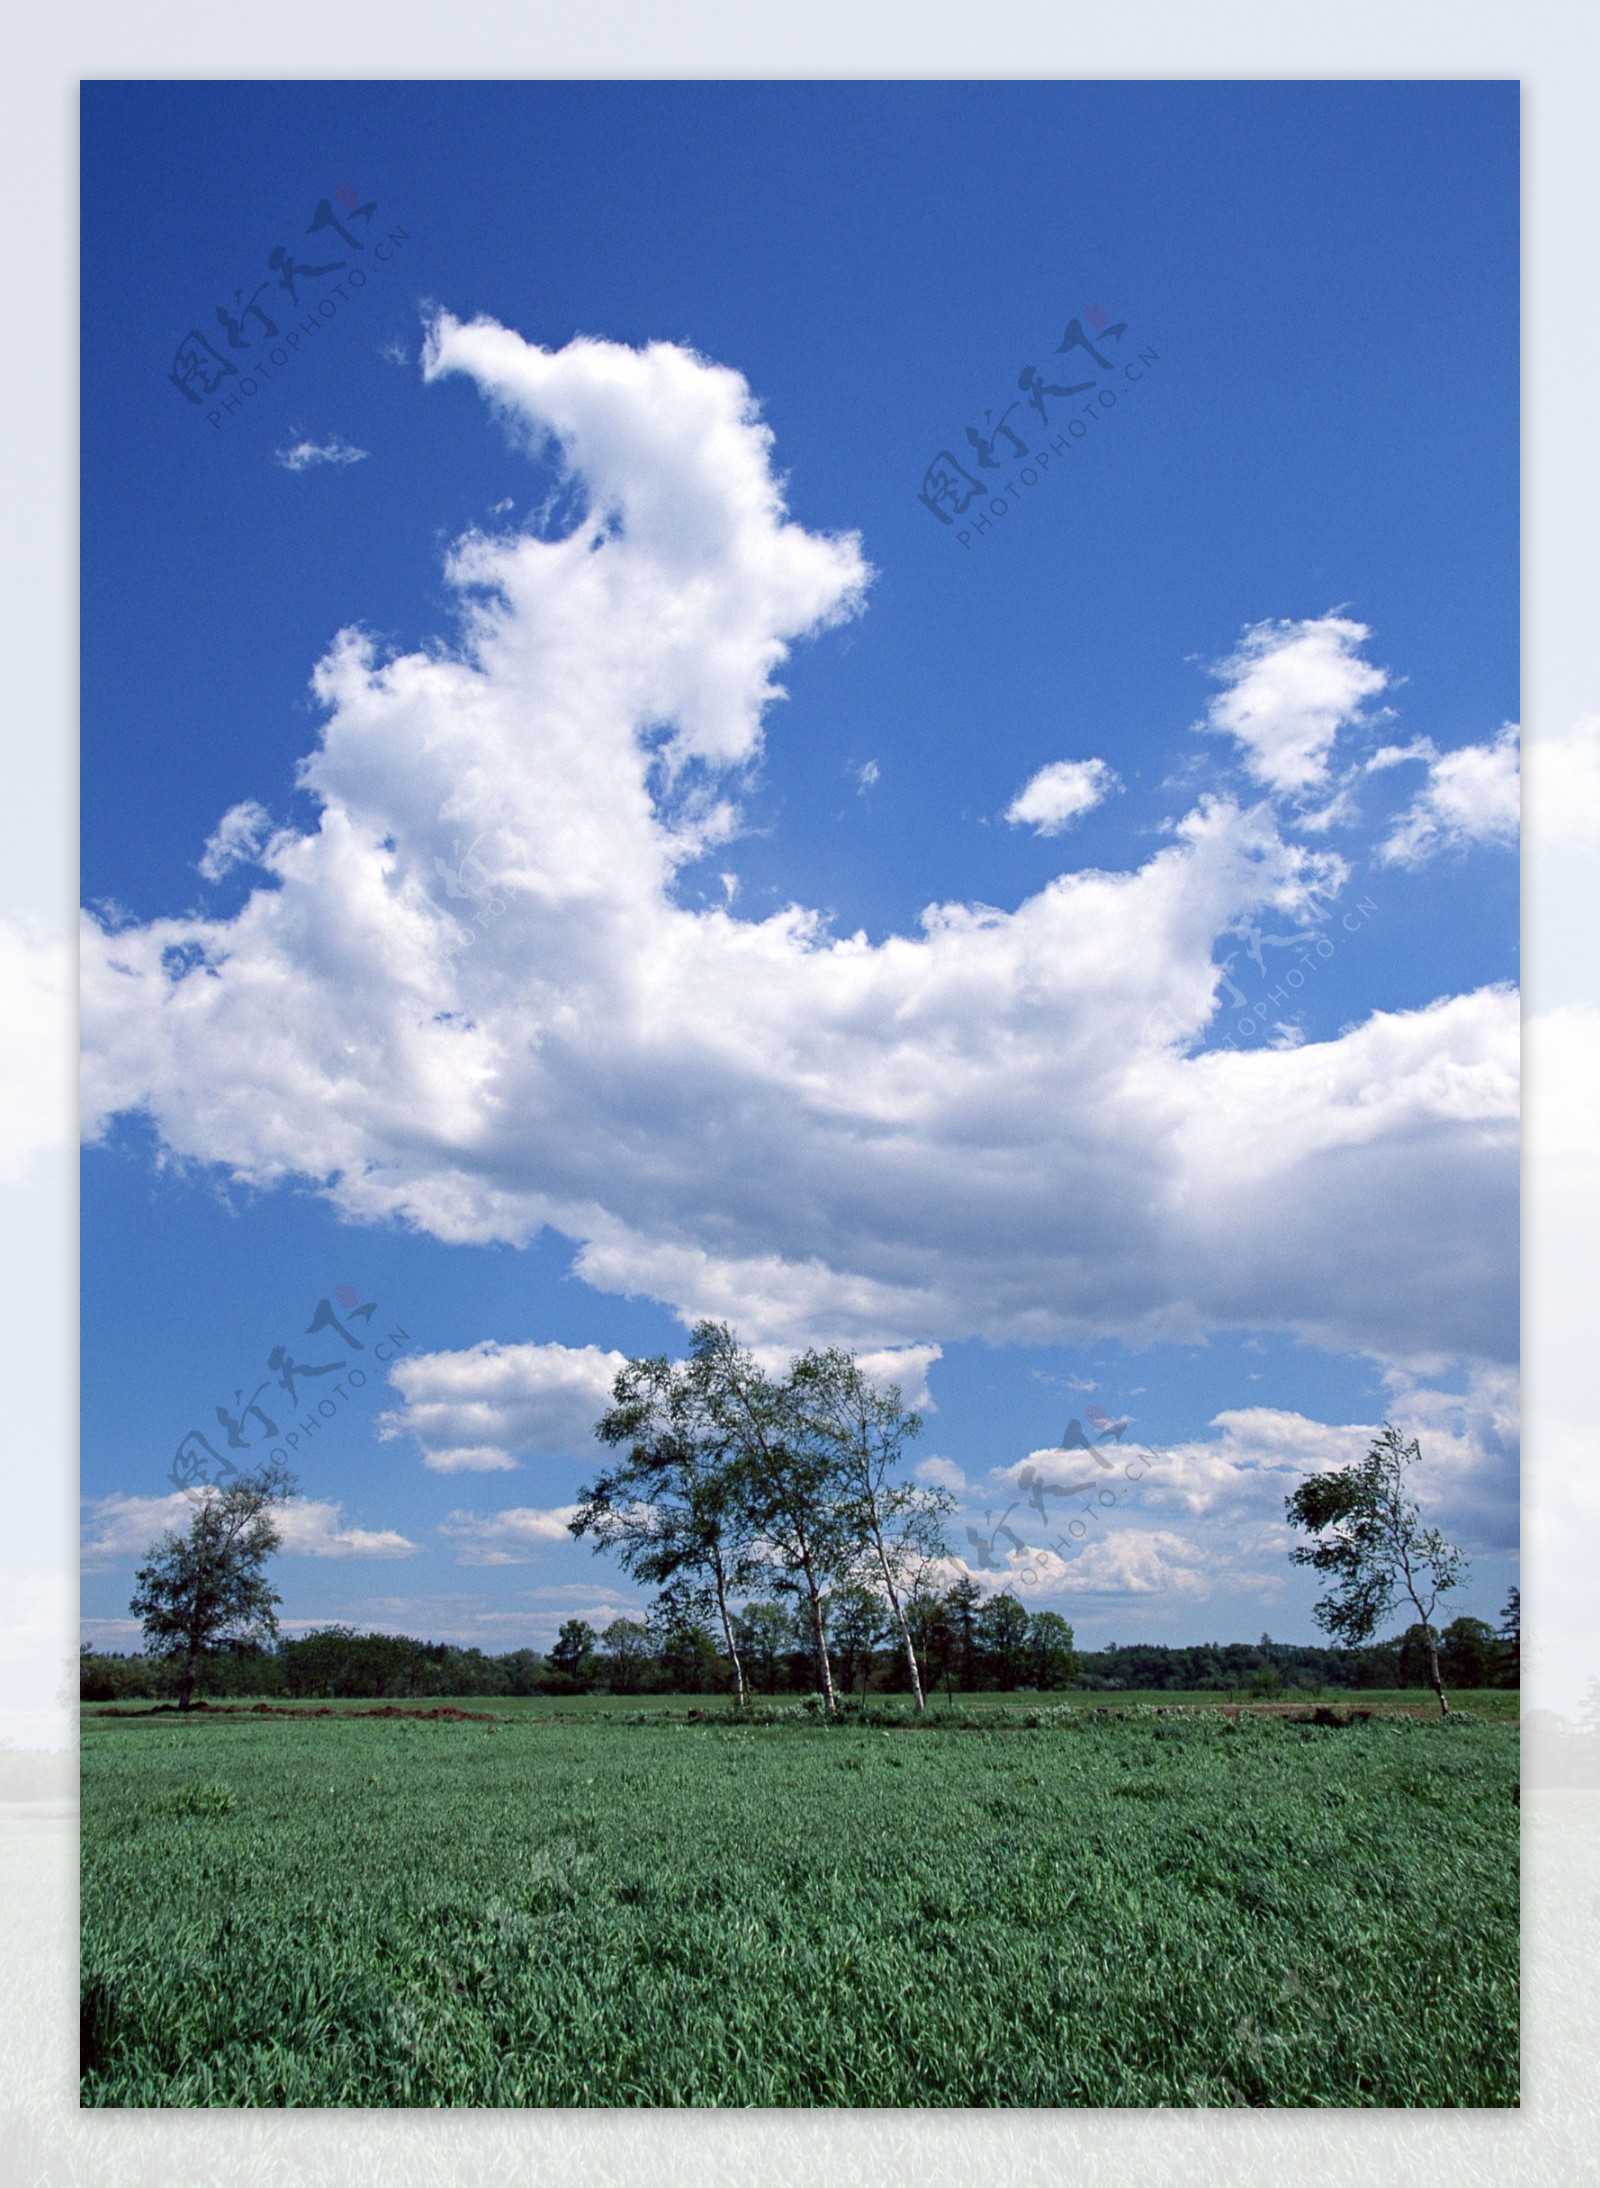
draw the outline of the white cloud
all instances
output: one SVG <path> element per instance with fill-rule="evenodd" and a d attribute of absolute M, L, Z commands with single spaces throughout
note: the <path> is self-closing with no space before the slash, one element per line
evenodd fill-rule
<path fill-rule="evenodd" d="M 70 1145 L 74 1102 L 72 1040 L 73 958 L 66 939 L 0 917 L 0 1125 L 0 1185 L 22 1179 L 40 1154 Z"/>
<path fill-rule="evenodd" d="M 915 1478 L 926 1486 L 958 1493 L 967 1487 L 965 1474 L 959 1465 L 945 1457 L 931 1455 L 918 1463 L 913 1470 Z"/>
<path fill-rule="evenodd" d="M 195 1509 L 188 1493 L 175 1492 L 162 1498 L 117 1494 L 86 1502 L 82 1559 L 86 1570 L 137 1564 L 167 1531 L 183 1532 Z M 296 1497 L 280 1508 L 275 1516 L 284 1554 L 327 1558 L 396 1557 L 414 1554 L 421 1547 L 395 1530 L 374 1530 L 346 1524 L 340 1503 Z"/>
<path fill-rule="evenodd" d="M 245 800 L 230 808 L 207 839 L 199 866 L 202 878 L 215 883 L 235 865 L 256 862 L 271 833 L 271 819 L 266 809 L 254 800 Z"/>
<path fill-rule="evenodd" d="M 1228 686 L 1212 703 L 1202 728 L 1234 737 L 1243 749 L 1243 764 L 1250 775 L 1276 794 L 1313 791 L 1327 781 L 1329 758 L 1340 730 L 1362 721 L 1362 703 L 1387 687 L 1388 673 L 1360 659 L 1359 648 L 1372 636 L 1367 625 L 1330 613 L 1318 619 L 1263 621 L 1247 628 L 1238 650 L 1212 671 Z"/>
<path fill-rule="evenodd" d="M 519 1507 L 482 1515 L 457 1510 L 440 1523 L 439 1532 L 457 1545 L 457 1563 L 469 1565 L 503 1565 L 529 1562 L 541 1548 L 553 1543 L 571 1543 L 569 1524 L 580 1508 L 576 1504 L 550 1508 Z"/>
<path fill-rule="evenodd" d="M 1071 1516 L 1092 1503 L 1101 1519 L 1110 1511 L 1178 1514 L 1207 1528 L 1206 1553 L 1221 1568 L 1250 1562 L 1251 1543 L 1264 1544 L 1274 1568 L 1288 1550 L 1285 1501 L 1306 1475 L 1352 1464 L 1364 1455 L 1387 1419 L 1420 1444 L 1421 1461 L 1410 1477 L 1410 1489 L 1428 1517 L 1468 1544 L 1496 1551 L 1516 1542 L 1519 1479 L 1518 1392 L 1514 1371 L 1482 1365 L 1466 1376 L 1464 1391 L 1445 1391 L 1400 1368 L 1387 1371 L 1388 1396 L 1371 1421 L 1329 1424 L 1287 1409 L 1260 1406 L 1224 1410 L 1209 1423 L 1214 1435 L 1164 1445 L 1108 1444 L 1091 1453 L 1046 1449 L 991 1472 L 988 1493 L 1017 1499 L 1010 1523 L 1048 1542 Z"/>
<path fill-rule="evenodd" d="M 1583 715 L 1565 732 L 1533 738 L 1526 750 L 1526 812 L 1531 841 L 1539 850 L 1600 850 L 1600 715 Z"/>
<path fill-rule="evenodd" d="M 1118 776 L 1102 759 L 1092 758 L 1081 761 L 1066 760 L 1050 763 L 1035 773 L 1013 800 L 1003 816 L 1012 826 L 1029 826 L 1040 837 L 1061 834 L 1077 818 L 1094 809 L 1119 783 Z"/>
<path fill-rule="evenodd" d="M 936 1410 L 927 1382 L 928 1372 L 943 1352 L 939 1345 L 911 1345 L 899 1347 L 857 1350 L 857 1363 L 867 1380 L 881 1390 L 898 1388 L 904 1405 L 915 1411 L 928 1412 Z"/>
<path fill-rule="evenodd" d="M 588 1458 L 596 1452 L 593 1427 L 610 1402 L 612 1383 L 626 1356 L 591 1345 L 575 1348 L 554 1343 L 502 1345 L 487 1341 L 462 1351 L 412 1355 L 395 1361 L 389 1379 L 402 1396 L 403 1408 L 379 1416 L 378 1434 L 385 1441 L 409 1434 L 421 1445 L 425 1466 L 437 1472 L 500 1471 L 516 1466 L 516 1454 Z"/>
<path fill-rule="evenodd" d="M 833 1339 L 876 1351 L 975 1336 L 1029 1342 L 1185 1336 L 1228 1323 L 1293 1329 L 1343 1349 L 1508 1353 L 1515 1341 L 1516 997 L 1496 988 L 1374 1018 L 1337 1039 L 1267 1053 L 1184 1055 L 1219 1011 L 1213 942 L 1244 918 L 1324 912 L 1342 862 L 1285 840 L 1270 811 L 1207 798 L 1135 872 L 1064 874 L 1012 910 L 937 903 L 914 935 L 841 937 L 796 905 L 759 920 L 679 901 L 680 871 L 736 827 L 739 772 L 758 757 L 775 675 L 793 639 L 855 610 L 868 575 L 855 540 L 808 535 L 784 513 L 767 433 L 739 376 L 662 344 L 640 352 L 584 340 L 547 354 L 500 327 L 439 322 L 428 370 L 468 372 L 521 436 L 555 445 L 588 499 L 569 537 L 470 536 L 450 560 L 465 619 L 460 643 L 390 659 L 347 631 L 315 673 L 329 720 L 300 777 L 321 808 L 313 833 L 276 835 L 260 854 L 268 877 L 233 918 L 84 924 L 85 1115 L 91 1134 L 118 1111 L 145 1110 L 167 1147 L 259 1186 L 310 1178 L 349 1220 L 405 1222 L 446 1241 L 525 1241 L 550 1224 L 577 1243 L 577 1271 L 594 1285 L 729 1319 L 747 1338 L 778 1346 Z M 1234 683 L 1234 733 L 1296 780 L 1380 675 L 1353 658 L 1361 626 L 1328 620 L 1253 633 Z M 506 909 L 465 949 L 435 862 L 469 841 Z M 425 1449 L 512 1455 L 516 1431 L 438 1416 Z"/>
<path fill-rule="evenodd" d="M 275 452 L 275 460 L 282 468 L 297 473 L 318 465 L 347 466 L 366 460 L 368 452 L 350 445 L 336 434 L 326 442 L 319 444 L 308 439 L 303 439 Z"/>
<path fill-rule="evenodd" d="M 859 795 L 864 795 L 879 782 L 881 773 L 878 763 L 874 760 L 869 760 L 854 770 Z"/>
<path fill-rule="evenodd" d="M 1515 845 L 1520 819 L 1519 732 L 1517 724 L 1505 724 L 1490 743 L 1467 746 L 1429 759 L 1427 783 L 1415 801 L 1398 819 L 1377 854 L 1381 863 L 1415 867 L 1442 851 L 1481 845 Z M 1569 748 L 1556 771 L 1581 782 L 1581 766 Z"/>

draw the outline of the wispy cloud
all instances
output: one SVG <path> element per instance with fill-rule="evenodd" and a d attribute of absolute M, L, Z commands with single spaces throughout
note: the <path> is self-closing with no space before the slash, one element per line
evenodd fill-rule
<path fill-rule="evenodd" d="M 439 1532 L 457 1545 L 457 1563 L 471 1565 L 495 1565 L 528 1563 L 544 1545 L 571 1542 L 569 1524 L 579 1509 L 576 1504 L 552 1508 L 518 1507 L 483 1515 L 456 1510 L 440 1523 Z"/>
<path fill-rule="evenodd" d="M 199 872 L 206 881 L 216 882 L 234 866 L 255 862 L 266 843 L 271 832 L 271 819 L 265 808 L 254 800 L 245 800 L 229 809 L 207 840 L 199 864 Z"/>
<path fill-rule="evenodd" d="M 367 459 L 368 452 L 347 443 L 338 434 L 323 443 L 302 439 L 285 448 L 275 451 L 275 460 L 282 468 L 297 473 L 318 465 L 348 466 Z"/>

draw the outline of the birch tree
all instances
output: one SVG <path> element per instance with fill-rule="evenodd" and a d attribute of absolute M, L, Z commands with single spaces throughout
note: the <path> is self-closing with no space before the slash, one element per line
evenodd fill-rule
<path fill-rule="evenodd" d="M 1290 1521 L 1313 1538 L 1290 1549 L 1291 1560 L 1334 1578 L 1335 1586 L 1313 1609 L 1319 1625 L 1349 1646 L 1367 1642 L 1402 1593 L 1415 1609 L 1430 1677 L 1442 1714 L 1448 1714 L 1432 1615 L 1439 1597 L 1459 1585 L 1467 1570 L 1467 1559 L 1436 1527 L 1426 1526 L 1405 1485 L 1409 1469 L 1421 1460 L 1418 1441 L 1408 1443 L 1388 1423 L 1363 1459 L 1352 1466 L 1311 1476 L 1285 1501 Z"/>
<path fill-rule="evenodd" d="M 868 1381 L 854 1355 L 839 1348 L 808 1351 L 795 1362 L 790 1379 L 799 1423 L 826 1455 L 826 1468 L 837 1480 L 837 1520 L 844 1538 L 854 1546 L 855 1579 L 885 1599 L 904 1660 L 917 1713 L 926 1707 L 924 1685 L 906 1605 L 936 1560 L 945 1555 L 944 1522 L 953 1507 L 949 1497 L 897 1477 L 907 1443 L 920 1431 L 920 1417 L 904 1407 L 897 1385 L 881 1391 Z"/>
<path fill-rule="evenodd" d="M 781 1580 L 804 1603 L 825 1707 L 831 1714 L 837 1703 L 826 1638 L 825 1603 L 830 1584 L 849 1573 L 849 1546 L 842 1522 L 842 1481 L 838 1451 L 828 1439 L 807 1435 L 796 1409 L 793 1375 L 781 1380 L 768 1376 L 725 1325 L 703 1322 L 692 1333 L 689 1364 L 707 1405 L 737 1455 L 737 1479 L 744 1513 Z"/>
<path fill-rule="evenodd" d="M 732 1606 L 759 1572 L 739 1468 L 740 1448 L 721 1421 L 702 1365 L 694 1358 L 681 1364 L 657 1358 L 628 1361 L 613 1383 L 613 1403 L 594 1431 L 607 1445 L 628 1447 L 624 1459 L 583 1490 L 569 1530 L 577 1537 L 592 1536 L 595 1549 L 616 1551 L 626 1571 L 647 1584 L 693 1593 L 716 1612 L 731 1667 L 736 1707 L 744 1707 L 746 1692 Z"/>

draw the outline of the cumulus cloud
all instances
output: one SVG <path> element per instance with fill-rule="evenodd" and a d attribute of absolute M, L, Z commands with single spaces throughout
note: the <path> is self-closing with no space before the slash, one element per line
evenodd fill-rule
<path fill-rule="evenodd" d="M 950 1459 L 937 1455 L 930 1455 L 918 1463 L 913 1470 L 915 1479 L 926 1486 L 958 1493 L 964 1491 L 967 1485 L 965 1475 L 961 1467 Z"/>
<path fill-rule="evenodd" d="M 1420 1442 L 1421 1458 L 1408 1483 L 1425 1516 L 1471 1550 L 1499 1551 L 1517 1541 L 1519 1476 L 1518 1391 L 1514 1372 L 1480 1364 L 1456 1392 L 1439 1388 L 1400 1368 L 1388 1371 L 1386 1400 L 1371 1421 L 1331 1423 L 1266 1405 L 1225 1410 L 1211 1420 L 1211 1434 L 1157 1447 L 1110 1445 L 1091 1452 L 1042 1449 L 1013 1465 L 992 1469 L 984 1493 L 1028 1547 L 1008 1549 L 1004 1563 L 1012 1573 L 1026 1569 L 1056 1546 L 1056 1560 L 1033 1585 L 1068 1585 L 1093 1544 L 1117 1534 L 1125 1548 L 1139 1534 L 1181 1526 L 1185 1568 L 1204 1572 L 1210 1585 L 1276 1590 L 1287 1573 L 1285 1502 L 1305 1476 L 1350 1465 L 1363 1457 L 1387 1419 Z M 1075 1517 L 1083 1551 L 1060 1563 Z"/>
<path fill-rule="evenodd" d="M 137 1564 L 166 1531 L 183 1532 L 195 1510 L 189 1494 L 176 1492 L 159 1498 L 117 1494 L 86 1502 L 82 1558 L 86 1570 Z M 346 1524 L 340 1503 L 296 1497 L 278 1509 L 276 1517 L 284 1554 L 325 1558 L 398 1557 L 413 1554 L 421 1547 L 395 1530 L 374 1530 Z"/>
<path fill-rule="evenodd" d="M 327 441 L 320 444 L 304 438 L 275 452 L 275 461 L 289 472 L 298 473 L 315 466 L 328 465 L 339 467 L 352 465 L 366 459 L 369 452 L 351 445 L 335 434 Z"/>
<path fill-rule="evenodd" d="M 870 943 L 793 904 L 761 920 L 679 901 L 682 869 L 731 834 L 789 645 L 858 609 L 869 574 L 856 541 L 807 533 L 784 510 L 768 433 L 740 376 L 675 348 L 579 341 L 551 354 L 498 326 L 440 320 L 428 341 L 427 373 L 470 376 L 513 431 L 564 466 L 578 514 L 562 537 L 471 534 L 448 563 L 462 618 L 458 642 L 392 658 L 346 631 L 315 672 L 327 724 L 300 777 L 321 810 L 313 831 L 278 833 L 260 851 L 267 878 L 232 918 L 84 924 L 85 1114 L 91 1134 L 120 1111 L 143 1110 L 168 1148 L 260 1186 L 308 1178 L 351 1220 L 405 1222 L 446 1241 L 524 1243 L 547 1225 L 574 1240 L 579 1275 L 775 1345 L 841 1340 L 875 1351 L 973 1337 L 1025 1342 L 1190 1337 L 1219 1323 L 1291 1328 L 1343 1349 L 1509 1353 L 1515 1339 L 1516 997 L 1497 988 L 1375 1017 L 1337 1039 L 1270 1053 L 1189 1055 L 1219 1011 L 1213 942 L 1249 917 L 1306 917 L 1340 885 L 1342 862 L 1284 838 L 1269 806 L 1203 799 L 1135 871 L 1061 874 L 1014 909 L 936 903 L 915 932 Z M 1384 679 L 1354 655 L 1363 627 L 1330 619 L 1251 632 L 1218 715 L 1275 783 L 1312 780 L 1335 730 Z M 467 949 L 438 875 L 465 841 L 506 909 Z M 432 1451 L 515 1455 L 514 1431 L 440 1419 Z"/>
<path fill-rule="evenodd" d="M 376 1429 L 384 1442 L 410 1435 L 420 1447 L 426 1467 L 437 1472 L 495 1472 L 515 1469 L 520 1456 L 594 1458 L 594 1425 L 610 1403 L 612 1384 L 626 1357 L 620 1352 L 552 1343 L 503 1345 L 489 1341 L 459 1351 L 405 1356 L 391 1366 L 390 1377 L 403 1405 L 380 1416 Z M 941 1352 L 935 1344 L 859 1352 L 857 1361 L 868 1380 L 880 1388 L 898 1387 L 906 1404 L 916 1410 L 934 1410 L 926 1376 Z M 783 1346 L 758 1346 L 757 1357 L 770 1372 L 783 1372 L 792 1356 Z"/>
<path fill-rule="evenodd" d="M 270 814 L 256 800 L 245 800 L 230 808 L 207 839 L 199 866 L 202 878 L 214 883 L 235 865 L 255 863 L 271 832 Z"/>
<path fill-rule="evenodd" d="M 1359 649 L 1372 635 L 1367 625 L 1330 613 L 1316 620 L 1267 620 L 1248 627 L 1237 650 L 1212 671 L 1227 687 L 1213 701 L 1201 727 L 1237 740 L 1247 773 L 1269 790 L 1278 794 L 1312 792 L 1328 780 L 1329 758 L 1340 731 L 1363 720 L 1363 703 L 1387 687 L 1387 672 L 1361 659 Z"/>
<path fill-rule="evenodd" d="M 381 1415 L 377 1425 L 382 1441 L 409 1435 L 420 1445 L 427 1468 L 440 1472 L 503 1471 L 517 1466 L 517 1455 L 587 1457 L 595 1453 L 593 1427 L 610 1402 L 612 1381 L 626 1362 L 623 1353 L 554 1343 L 502 1345 L 487 1340 L 466 1350 L 406 1356 L 390 1367 L 390 1381 L 401 1394 L 402 1408 Z"/>
<path fill-rule="evenodd" d="M 504 1565 L 530 1562 L 542 1547 L 554 1543 L 571 1542 L 569 1527 L 579 1508 L 576 1504 L 551 1508 L 517 1507 L 483 1515 L 454 1510 L 440 1525 L 439 1532 L 456 1546 L 456 1562 L 469 1565 Z"/>
<path fill-rule="evenodd" d="M 1081 761 L 1065 760 L 1048 764 L 1033 775 L 1007 808 L 1004 817 L 1012 826 L 1028 826 L 1039 836 L 1055 836 L 1065 831 L 1075 819 L 1094 809 L 1120 781 L 1113 770 L 1099 757 Z"/>
<path fill-rule="evenodd" d="M 1491 742 L 1465 747 L 1429 758 L 1427 783 L 1415 801 L 1397 820 L 1378 853 L 1381 863 L 1415 868 L 1444 850 L 1516 843 L 1520 821 L 1519 728 L 1506 723 Z M 1568 746 L 1557 763 L 1557 773 L 1581 785 L 1583 768 L 1576 749 Z"/>

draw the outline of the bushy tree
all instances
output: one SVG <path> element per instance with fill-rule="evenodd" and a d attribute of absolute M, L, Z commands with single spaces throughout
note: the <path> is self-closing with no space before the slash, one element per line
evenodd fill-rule
<path fill-rule="evenodd" d="M 1033 1613 L 1028 1622 L 1026 1646 L 1029 1682 L 1042 1691 L 1067 1687 L 1077 1674 L 1080 1661 L 1075 1651 L 1073 1627 L 1061 1614 L 1047 1610 Z"/>
<path fill-rule="evenodd" d="M 778 1602 L 758 1600 L 746 1603 L 734 1621 L 738 1650 L 745 1662 L 750 1665 L 764 1692 L 770 1695 L 777 1690 L 792 1640 L 792 1620 L 789 1606 Z"/>
<path fill-rule="evenodd" d="M 854 1583 L 836 1590 L 827 1604 L 827 1629 L 831 1651 L 838 1668 L 839 1682 L 847 1694 L 859 1676 L 864 1694 L 870 1680 L 880 1639 L 892 1628 L 884 1602 L 869 1589 Z"/>
<path fill-rule="evenodd" d="M 616 1694 L 634 1694 L 640 1691 L 655 1663 L 655 1649 L 653 1639 L 646 1625 L 638 1621 L 619 1617 L 611 1622 L 599 1637 L 607 1686 Z"/>
<path fill-rule="evenodd" d="M 198 1493 L 187 1529 L 166 1533 L 137 1571 L 131 1610 L 142 1622 L 146 1649 L 175 1663 L 178 1669 L 178 1707 L 188 1711 L 201 1664 L 230 1643 L 259 1643 L 276 1640 L 279 1597 L 266 1578 L 265 1562 L 281 1546 L 275 1511 L 294 1491 L 294 1479 L 284 1467 L 269 1465 L 236 1476 L 230 1484 Z"/>
<path fill-rule="evenodd" d="M 1421 1460 L 1417 1440 L 1409 1443 L 1388 1423 L 1363 1459 L 1353 1465 L 1308 1477 L 1286 1501 L 1290 1521 L 1313 1538 L 1290 1549 L 1291 1560 L 1332 1577 L 1335 1586 L 1313 1608 L 1319 1624 L 1351 1645 L 1367 1641 L 1402 1593 L 1413 1605 L 1421 1629 L 1430 1677 L 1442 1714 L 1448 1714 L 1432 1614 L 1439 1597 L 1461 1584 L 1468 1562 L 1436 1527 L 1426 1526 L 1406 1487 L 1409 1470 Z"/>
<path fill-rule="evenodd" d="M 987 1673 L 1003 1691 L 1011 1691 L 1021 1683 L 1027 1671 L 1029 1616 L 1019 1599 L 1005 1590 L 990 1598 L 976 1614 L 974 1625 L 976 1645 Z"/>
<path fill-rule="evenodd" d="M 1442 1673 L 1452 1686 L 1468 1690 L 1491 1688 L 1495 1683 L 1500 1660 L 1500 1646 L 1495 1630 L 1483 1620 L 1463 1614 L 1449 1623 L 1440 1634 L 1439 1653 Z"/>
<path fill-rule="evenodd" d="M 570 1619 L 562 1623 L 556 1642 L 548 1653 L 548 1668 L 563 1680 L 570 1682 L 573 1691 L 586 1692 L 593 1685 L 596 1669 L 597 1638 L 592 1627 L 582 1619 Z"/>

